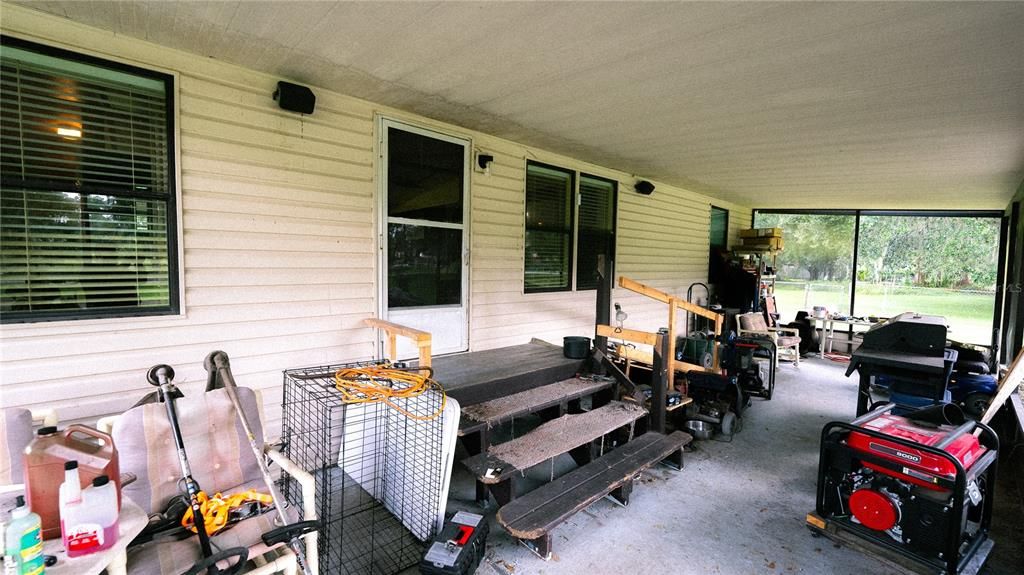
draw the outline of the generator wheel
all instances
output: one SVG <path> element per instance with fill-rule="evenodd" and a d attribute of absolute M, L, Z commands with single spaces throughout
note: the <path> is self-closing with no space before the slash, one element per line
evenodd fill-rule
<path fill-rule="evenodd" d="M 711 369 L 713 366 L 713 356 L 710 352 L 706 352 L 700 355 L 700 364 L 703 368 L 707 369 Z"/>
<path fill-rule="evenodd" d="M 981 392 L 976 392 L 967 395 L 963 402 L 964 411 L 970 416 L 976 418 L 981 417 L 987 408 L 991 400 L 991 396 Z"/>
<path fill-rule="evenodd" d="M 731 436 L 738 431 L 736 424 L 737 420 L 736 415 L 731 411 L 724 414 L 720 422 L 721 431 L 723 435 Z"/>

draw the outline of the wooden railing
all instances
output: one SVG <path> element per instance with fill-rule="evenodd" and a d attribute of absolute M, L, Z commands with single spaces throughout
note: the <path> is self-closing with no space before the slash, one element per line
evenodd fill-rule
<path fill-rule="evenodd" d="M 417 348 L 420 367 L 431 367 L 431 344 L 432 338 L 430 333 L 384 320 L 373 318 L 364 319 L 364 324 L 369 327 L 379 329 L 386 333 L 388 344 L 388 359 L 394 362 L 398 359 L 397 354 L 397 337 L 402 336 L 410 339 Z"/>
<path fill-rule="evenodd" d="M 717 337 L 722 335 L 723 322 L 723 315 L 693 304 L 657 289 L 620 275 L 618 283 L 619 287 L 659 301 L 668 304 L 668 360 L 670 367 L 668 375 L 670 389 L 674 387 L 674 378 L 676 370 L 684 372 L 695 370 L 705 371 L 704 367 L 675 359 L 677 310 L 682 310 L 712 320 L 714 324 L 714 332 Z M 720 372 L 719 342 L 715 341 L 712 348 L 712 368 L 707 371 Z M 600 325 L 598 335 L 606 335 L 611 338 L 630 339 L 621 337 L 621 334 L 600 334 Z"/>

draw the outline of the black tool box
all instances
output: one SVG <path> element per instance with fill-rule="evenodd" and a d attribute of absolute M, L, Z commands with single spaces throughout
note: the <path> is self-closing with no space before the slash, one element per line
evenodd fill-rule
<path fill-rule="evenodd" d="M 489 525 L 486 519 L 480 515 L 460 511 L 447 520 L 441 531 L 430 546 L 420 564 L 420 572 L 425 575 L 469 575 L 475 572 L 484 554 L 486 540 L 489 530 Z"/>

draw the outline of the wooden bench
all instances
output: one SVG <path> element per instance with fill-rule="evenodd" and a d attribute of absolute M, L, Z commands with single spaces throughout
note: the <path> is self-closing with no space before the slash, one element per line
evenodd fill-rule
<path fill-rule="evenodd" d="M 493 446 L 487 451 L 463 460 L 463 464 L 476 476 L 479 483 L 487 486 L 499 505 L 503 505 L 514 499 L 515 491 L 513 481 L 515 477 L 524 474 L 527 469 L 565 453 L 570 453 L 579 465 L 589 463 L 593 455 L 593 442 L 618 429 L 629 426 L 647 414 L 646 410 L 635 404 L 612 401 L 606 405 L 580 414 L 567 414 L 544 424 L 518 438 Z"/>
<path fill-rule="evenodd" d="M 568 413 L 580 413 L 580 399 L 594 395 L 593 408 L 599 407 L 610 402 L 615 380 L 611 378 L 602 377 L 582 378 L 576 377 L 524 391 L 482 403 L 462 408 L 462 417 L 458 434 L 471 457 L 489 449 L 489 431 L 492 427 L 515 418 L 536 413 L 559 417 Z"/>
<path fill-rule="evenodd" d="M 623 506 L 628 505 L 634 477 L 642 471 L 663 461 L 681 470 L 683 464 L 682 455 L 683 447 L 692 441 L 692 436 L 683 432 L 677 431 L 668 436 L 653 432 L 649 432 L 597 459 L 562 476 L 557 479 L 506 504 L 498 511 L 497 520 L 506 530 L 546 561 L 551 556 L 551 531 L 577 512 L 609 494 Z"/>

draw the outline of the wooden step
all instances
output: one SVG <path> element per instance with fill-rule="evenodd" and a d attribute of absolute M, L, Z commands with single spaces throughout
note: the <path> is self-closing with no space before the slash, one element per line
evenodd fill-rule
<path fill-rule="evenodd" d="M 646 410 L 635 404 L 613 401 L 604 406 L 581 414 L 568 414 L 543 424 L 523 436 L 491 447 L 488 451 L 463 460 L 463 464 L 483 483 L 491 485 L 497 484 L 528 468 L 568 452 L 573 449 L 587 444 L 617 429 L 631 424 L 647 414 Z"/>
<path fill-rule="evenodd" d="M 562 347 L 538 340 L 533 340 L 527 344 L 487 350 L 447 355 L 433 358 L 434 379 L 442 385 L 449 396 L 457 400 L 464 407 L 491 400 L 499 397 L 570 378 L 583 370 L 585 360 L 564 358 Z"/>
<path fill-rule="evenodd" d="M 611 378 L 583 378 L 576 377 L 531 389 L 482 403 L 463 408 L 459 434 L 461 436 L 519 417 L 583 398 L 613 387 L 616 381 Z"/>
<path fill-rule="evenodd" d="M 508 503 L 498 511 L 497 520 L 510 534 L 522 540 L 533 550 L 545 558 L 550 554 L 550 532 L 574 514 L 607 495 L 611 494 L 624 505 L 628 504 L 633 478 L 640 472 L 672 456 L 678 467 L 682 467 L 682 448 L 692 441 L 692 437 L 680 430 L 667 436 L 653 432 L 649 432 L 595 460 L 564 475 L 555 480 Z"/>

